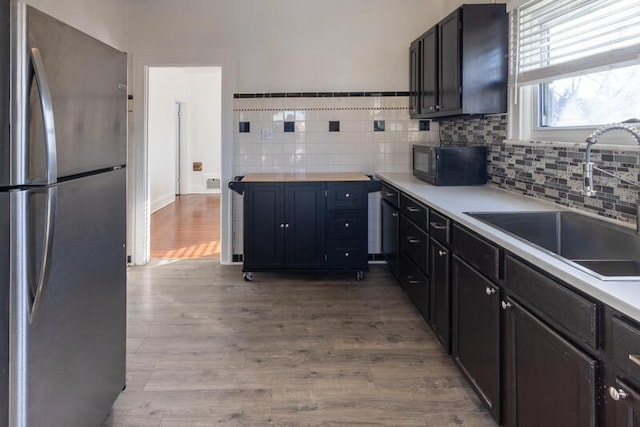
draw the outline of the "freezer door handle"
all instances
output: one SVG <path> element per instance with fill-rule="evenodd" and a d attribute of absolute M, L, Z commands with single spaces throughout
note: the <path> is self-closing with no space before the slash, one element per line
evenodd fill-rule
<path fill-rule="evenodd" d="M 31 61 L 33 65 L 35 77 L 38 88 L 41 109 L 42 113 L 45 137 L 47 164 L 47 184 L 53 184 L 57 182 L 57 160 L 56 137 L 55 122 L 51 92 L 43 60 L 39 48 L 31 48 Z"/>
<path fill-rule="evenodd" d="M 47 189 L 46 203 L 45 224 L 43 232 L 43 239 L 41 264 L 37 278 L 36 286 L 31 288 L 31 305 L 29 315 L 30 322 L 33 323 L 37 317 L 45 294 L 48 281 L 50 261 L 49 260 L 52 250 L 54 238 L 54 229 L 57 206 L 57 187 L 54 186 Z"/>

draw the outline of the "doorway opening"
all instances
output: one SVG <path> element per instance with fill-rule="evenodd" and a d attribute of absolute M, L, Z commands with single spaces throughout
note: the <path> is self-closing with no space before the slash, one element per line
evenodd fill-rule
<path fill-rule="evenodd" d="M 221 250 L 220 222 L 221 143 L 221 67 L 148 67 L 147 135 L 148 139 L 148 170 L 150 223 L 149 258 L 172 259 L 219 259 Z"/>

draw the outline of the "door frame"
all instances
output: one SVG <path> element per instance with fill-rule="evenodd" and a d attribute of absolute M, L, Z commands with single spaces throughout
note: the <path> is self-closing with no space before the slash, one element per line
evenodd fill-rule
<path fill-rule="evenodd" d="M 132 256 L 131 262 L 136 265 L 145 265 L 150 259 L 150 222 L 148 166 L 148 125 L 149 67 L 185 67 L 204 66 L 221 67 L 221 181 L 222 179 L 220 202 L 221 207 L 220 230 L 221 244 L 220 263 L 225 264 L 231 263 L 232 253 L 232 192 L 223 184 L 233 179 L 233 94 L 235 90 L 235 60 L 232 50 L 186 50 L 143 54 L 129 54 L 134 59 L 130 62 L 133 85 L 133 119 L 134 125 L 128 152 L 129 202 L 134 206 L 127 219 L 130 230 L 130 246 L 126 252 Z"/>

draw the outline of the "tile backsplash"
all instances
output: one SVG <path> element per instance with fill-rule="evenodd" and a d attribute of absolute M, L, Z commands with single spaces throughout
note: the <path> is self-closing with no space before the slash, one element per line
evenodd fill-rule
<path fill-rule="evenodd" d="M 563 205 L 627 222 L 635 222 L 638 191 L 614 178 L 596 172 L 594 181 L 597 193 L 595 197 L 585 197 L 579 192 L 582 188 L 582 165 L 586 144 L 564 144 L 536 141 L 517 143 L 510 141 L 505 142 L 507 125 L 506 115 L 496 115 L 482 118 L 467 118 L 440 122 L 440 134 L 442 141 L 456 141 L 487 144 L 490 149 L 488 162 L 490 181 L 492 185 L 522 194 L 547 200 Z M 640 153 L 635 145 L 622 149 L 618 146 L 614 148 L 596 144 L 593 148 L 593 161 L 600 167 L 633 182 L 638 182 L 640 170 Z"/>
<path fill-rule="evenodd" d="M 408 109 L 409 101 L 406 92 L 358 93 L 284 94 L 237 94 L 234 99 L 234 120 L 236 131 L 234 135 L 234 175 L 253 173 L 354 172 L 360 172 L 371 175 L 381 171 L 392 172 L 405 172 L 409 170 L 412 144 L 438 141 L 437 124 L 432 123 L 429 130 L 421 130 L 420 121 L 410 119 Z M 369 203 L 369 253 L 379 254 L 379 193 L 371 193 Z M 242 254 L 242 198 L 234 193 L 233 210 L 233 254 Z M 248 123 L 249 132 L 241 132 L 238 123 Z"/>
<path fill-rule="evenodd" d="M 410 119 L 408 108 L 408 96 L 391 92 L 382 94 L 311 94 L 300 94 L 287 98 L 287 94 L 237 95 L 234 100 L 234 166 L 235 176 L 250 173 L 357 172 L 373 175 L 377 172 L 410 172 L 411 145 L 415 143 L 460 142 L 488 145 L 489 149 L 488 169 L 490 184 L 511 191 L 623 221 L 635 222 L 638 191 L 614 178 L 596 173 L 595 181 L 596 197 L 585 197 L 580 192 L 582 185 L 582 161 L 586 144 L 565 144 L 533 141 L 527 142 L 506 141 L 507 115 L 442 119 L 437 122 Z M 632 182 L 638 182 L 640 170 L 640 152 L 637 147 L 611 147 L 594 145 L 593 160 L 599 167 L 617 174 Z M 369 254 L 380 253 L 379 193 L 369 195 Z M 233 254 L 242 254 L 242 198 L 234 192 L 233 209 Z"/>

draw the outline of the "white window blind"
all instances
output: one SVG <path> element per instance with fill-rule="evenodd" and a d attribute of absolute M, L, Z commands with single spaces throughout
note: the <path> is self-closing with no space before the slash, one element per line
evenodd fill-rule
<path fill-rule="evenodd" d="M 510 63 L 512 83 L 525 84 L 532 84 L 602 69 L 640 63 L 640 0 L 533 0 L 527 1 L 515 0 L 510 4 L 511 14 L 511 28 Z"/>

